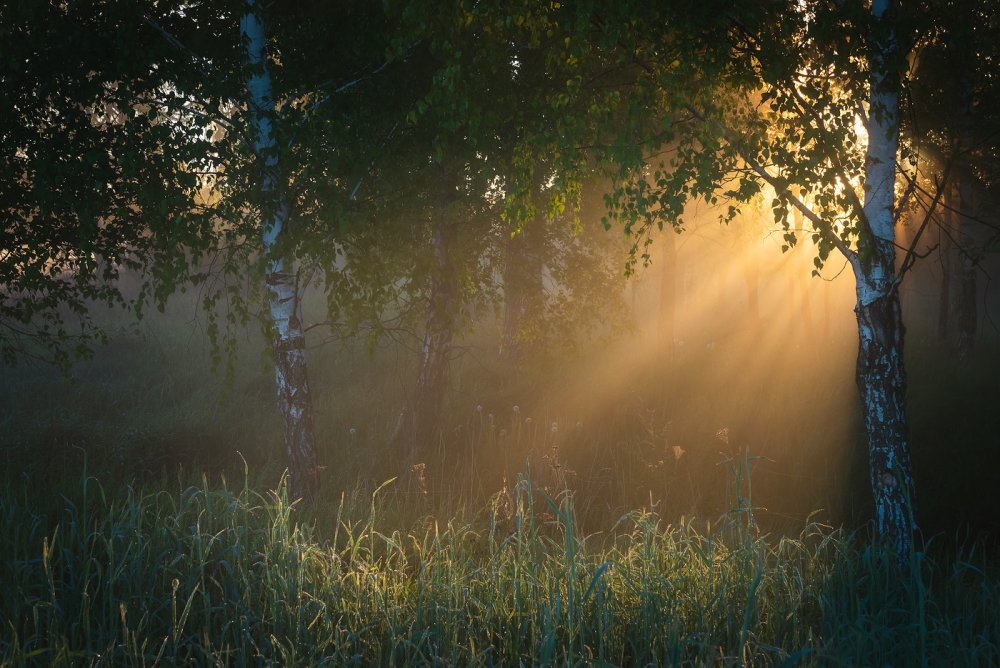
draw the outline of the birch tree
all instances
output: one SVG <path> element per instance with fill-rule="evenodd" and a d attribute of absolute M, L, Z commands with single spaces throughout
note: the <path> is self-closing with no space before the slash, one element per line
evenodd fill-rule
<path fill-rule="evenodd" d="M 253 151 L 260 170 L 258 210 L 265 263 L 264 280 L 272 328 L 271 339 L 278 407 L 284 426 L 283 433 L 292 493 L 310 500 L 318 488 L 313 411 L 308 379 L 301 299 L 300 275 L 281 243 L 290 226 L 287 181 L 281 170 L 275 125 L 278 121 L 272 87 L 263 17 L 255 0 L 246 0 L 246 9 L 240 20 L 240 32 L 245 49 L 250 123 L 254 133 Z"/>
<path fill-rule="evenodd" d="M 226 2 L 24 3 L 0 9 L 16 46 L 0 73 L 14 113 L 0 131 L 0 146 L 9 161 L 2 186 L 4 243 L 0 277 L 5 293 L 0 319 L 14 337 L 1 337 L 9 359 L 25 350 L 16 337 L 29 335 L 58 350 L 59 360 L 71 361 L 76 343 L 67 307 L 85 324 L 95 301 L 132 307 L 139 316 L 150 303 L 162 307 L 172 292 L 192 285 L 200 289 L 213 341 L 231 347 L 233 331 L 262 312 L 273 355 L 292 495 L 309 499 L 317 490 L 315 451 L 305 358 L 301 296 L 305 281 L 300 262 L 324 268 L 331 313 L 340 315 L 379 295 L 356 296 L 356 277 L 337 273 L 338 259 L 354 253 L 365 229 L 352 199 L 364 193 L 365 179 L 388 132 L 381 122 L 398 112 L 370 82 L 386 68 L 386 29 L 380 8 L 362 2 L 327 8 L 294 5 L 272 10 L 271 35 L 265 37 L 263 11 L 255 0 Z M 118 280 L 125 271 L 139 276 L 138 294 L 126 294 Z M 100 333 L 84 327 L 83 337 Z"/>
<path fill-rule="evenodd" d="M 334 7 L 292 6 L 267 12 L 257 0 L 241 0 L 240 13 L 227 14 L 207 5 L 198 5 L 199 14 L 186 23 L 188 34 L 197 35 L 220 14 L 238 19 L 239 58 L 226 54 L 232 68 L 215 75 L 224 80 L 241 79 L 246 93 L 229 100 L 230 118 L 222 120 L 233 128 L 223 180 L 229 184 L 215 210 L 234 221 L 239 231 L 242 267 L 229 258 L 228 271 L 240 277 L 260 276 L 264 321 L 273 360 L 277 407 L 281 418 L 290 494 L 311 501 L 319 486 L 312 403 L 306 359 L 306 326 L 302 306 L 303 294 L 312 276 L 324 276 L 329 322 L 342 319 L 358 321 L 358 312 L 378 311 L 383 294 L 362 290 L 345 257 L 369 252 L 368 213 L 357 204 L 399 120 L 401 106 L 387 103 L 400 91 L 390 83 L 379 87 L 377 77 L 388 77 L 391 60 L 386 60 L 387 33 L 380 8 L 364 3 L 345 3 Z M 182 50 L 185 44 L 169 30 L 147 19 L 167 41 Z M 252 295 L 236 300 L 245 315 L 256 301 Z M 187 6 L 182 15 L 194 14 Z"/>
<path fill-rule="evenodd" d="M 564 183 L 587 172 L 592 159 L 615 179 L 608 218 L 621 224 L 641 259 L 650 226 L 670 225 L 683 230 L 686 203 L 699 198 L 718 208 L 722 222 L 735 221 L 745 203 L 765 194 L 790 250 L 801 239 L 792 212 L 800 213 L 816 248 L 815 271 L 837 254 L 850 265 L 855 281 L 855 315 L 859 340 L 855 371 L 865 431 L 877 531 L 901 568 L 910 564 L 915 529 L 899 285 L 922 251 L 921 232 L 900 249 L 894 228 L 912 196 L 917 173 L 938 171 L 938 186 L 925 193 L 923 225 L 939 211 L 947 161 L 933 165 L 917 150 L 900 99 L 913 74 L 908 57 L 924 42 L 959 40 L 953 24 L 942 23 L 940 14 L 892 0 L 841 3 L 799 2 L 738 6 L 716 1 L 683 7 L 627 2 L 597 8 L 585 3 L 513 3 L 501 9 L 482 8 L 466 23 L 472 31 L 504 31 L 511 41 L 545 53 L 549 80 L 532 95 L 537 122 L 525 132 L 524 145 L 540 157 L 560 156 Z"/>
<path fill-rule="evenodd" d="M 913 547 L 913 482 L 909 450 L 902 319 L 897 288 L 908 266 L 897 272 L 895 228 L 898 210 L 896 184 L 900 131 L 899 91 L 909 34 L 899 34 L 899 8 L 890 0 L 876 0 L 868 9 L 806 4 L 787 8 L 784 22 L 772 24 L 763 16 L 725 13 L 696 32 L 705 42 L 718 31 L 733 51 L 715 55 L 713 98 L 682 85 L 704 68 L 695 59 L 708 48 L 679 38 L 675 49 L 662 56 L 637 58 L 638 76 L 651 78 L 666 94 L 674 81 L 683 92 L 672 104 L 666 121 L 679 126 L 677 156 L 666 162 L 642 163 L 623 174 L 611 213 L 627 225 L 647 225 L 661 217 L 677 225 L 687 199 L 698 197 L 712 204 L 724 203 L 723 221 L 736 219 L 742 204 L 766 189 L 776 220 L 783 225 L 788 248 L 798 243 L 790 211 L 798 209 L 807 220 L 818 248 L 817 269 L 836 251 L 852 266 L 856 287 L 855 313 L 860 341 L 855 371 L 865 429 L 877 533 L 889 544 L 899 566 L 907 567 Z"/>

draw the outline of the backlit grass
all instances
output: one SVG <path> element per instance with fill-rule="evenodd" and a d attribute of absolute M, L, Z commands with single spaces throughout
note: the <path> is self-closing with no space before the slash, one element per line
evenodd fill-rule
<path fill-rule="evenodd" d="M 245 485 L 174 485 L 171 491 L 128 490 L 110 495 L 94 478 L 84 478 L 75 496 L 39 503 L 30 482 L 4 487 L 0 497 L 0 663 L 84 665 L 320 665 L 996 665 L 1000 660 L 1000 584 L 976 547 L 941 562 L 918 554 L 913 577 L 900 577 L 857 535 L 810 523 L 793 539 L 758 535 L 748 511 L 733 511 L 709 528 L 666 524 L 648 510 L 629 513 L 600 533 L 582 536 L 575 525 L 572 495 L 550 498 L 522 476 L 511 491 L 511 502 L 451 518 L 426 516 L 402 529 L 384 518 L 402 494 L 390 483 L 372 495 L 345 494 L 333 508 L 300 509 L 289 504 L 283 489 L 260 493 Z"/>

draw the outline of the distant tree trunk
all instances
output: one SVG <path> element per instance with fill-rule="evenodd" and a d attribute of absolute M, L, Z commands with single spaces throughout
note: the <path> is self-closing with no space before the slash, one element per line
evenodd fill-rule
<path fill-rule="evenodd" d="M 822 335 L 824 340 L 829 342 L 832 336 L 831 327 L 831 303 L 832 283 L 824 281 L 822 286 L 823 292 L 823 330 Z"/>
<path fill-rule="evenodd" d="M 953 266 L 957 275 L 953 303 L 953 316 L 954 326 L 953 351 L 960 361 L 967 361 L 974 349 L 978 325 L 976 259 L 971 255 L 967 240 L 962 247 L 956 247 L 957 255 Z M 954 217 L 955 223 L 955 234 L 957 239 L 967 239 L 967 235 L 962 235 L 966 228 L 966 217 L 974 212 L 974 204 L 971 186 L 967 178 L 959 183 L 957 209 Z"/>
<path fill-rule="evenodd" d="M 661 273 L 658 333 L 661 353 L 666 364 L 672 364 L 676 331 L 677 252 L 676 245 L 676 233 L 672 227 L 666 227 L 661 234 Z"/>
<path fill-rule="evenodd" d="M 809 298 L 809 291 L 806 284 L 801 280 L 801 272 L 796 271 L 792 277 L 794 302 L 797 306 L 796 310 L 801 319 L 806 340 L 811 341 L 814 333 L 811 305 Z M 804 217 L 801 211 L 793 208 L 794 229 L 798 244 L 791 252 L 798 253 L 799 258 L 803 257 L 805 253 L 800 244 L 805 244 L 804 225 Z"/>
<path fill-rule="evenodd" d="M 759 300 L 760 269 L 759 264 L 759 257 L 756 252 L 756 248 L 752 248 L 749 252 L 745 253 L 742 260 L 742 274 L 746 289 L 747 304 L 745 322 L 751 329 L 756 330 L 758 326 L 760 317 Z"/>
<path fill-rule="evenodd" d="M 541 253 L 544 240 L 544 217 L 538 217 L 523 225 L 521 230 L 507 239 L 503 277 L 504 302 L 503 327 L 500 350 L 501 357 L 509 361 L 517 362 L 532 349 L 538 340 L 543 296 L 543 265 Z"/>
<path fill-rule="evenodd" d="M 941 224 L 938 229 L 939 240 L 938 247 L 938 256 L 941 269 L 941 278 L 938 305 L 938 313 L 937 330 L 938 338 L 943 344 L 947 344 L 949 339 L 952 292 L 951 283 L 955 250 L 951 237 L 955 217 L 950 209 L 944 208 L 941 214 Z M 950 206 L 954 203 L 952 197 L 944 197 L 945 205 Z"/>
<path fill-rule="evenodd" d="M 450 256 L 451 248 L 451 232 L 447 222 L 438 222 L 433 232 L 432 243 L 434 258 L 434 272 L 431 278 L 428 302 L 428 315 L 421 349 L 420 366 L 410 405 L 406 428 L 407 454 L 413 462 L 419 461 L 423 449 L 432 443 L 437 436 L 449 375 L 449 360 L 453 339 L 453 317 L 457 289 Z"/>
<path fill-rule="evenodd" d="M 275 132 L 276 115 L 268 64 L 264 24 L 255 0 L 247 0 L 246 11 L 241 20 L 241 36 L 245 45 L 248 76 L 246 85 L 250 98 L 250 115 L 255 136 L 254 151 L 261 170 L 259 190 L 263 250 L 266 262 L 265 281 L 272 327 L 272 343 L 278 406 L 284 425 L 284 438 L 289 474 L 289 491 L 293 498 L 313 499 L 318 487 L 312 407 L 308 381 L 299 287 L 293 263 L 277 251 L 280 240 L 288 234 L 289 206 L 284 197 Z"/>
<path fill-rule="evenodd" d="M 864 181 L 864 214 L 871 237 L 865 240 L 866 247 L 851 259 L 856 281 L 856 311 L 859 336 L 856 379 L 862 403 L 869 458 L 870 480 L 874 495 L 876 528 L 879 535 L 893 550 L 897 565 L 902 569 L 908 568 L 913 548 L 913 483 L 909 449 L 906 407 L 906 379 L 903 354 L 904 329 L 895 278 L 894 193 L 899 134 L 898 77 L 893 70 L 893 57 L 897 49 L 894 34 L 875 39 L 870 56 L 870 108 L 882 110 L 870 117 Z M 894 0 L 873 0 L 871 11 L 877 22 L 892 19 L 896 9 Z"/>
<path fill-rule="evenodd" d="M 630 311 L 632 318 L 636 318 L 638 315 L 638 273 L 634 273 L 628 277 L 628 281 L 630 304 Z"/>
<path fill-rule="evenodd" d="M 943 223 L 940 233 L 939 256 L 942 272 L 938 310 L 938 335 L 959 361 L 967 361 L 974 347 L 978 324 L 976 262 L 970 252 L 965 222 L 966 215 L 970 214 L 974 206 L 971 189 L 966 179 L 949 187 L 945 201 L 946 208 L 942 215 Z"/>

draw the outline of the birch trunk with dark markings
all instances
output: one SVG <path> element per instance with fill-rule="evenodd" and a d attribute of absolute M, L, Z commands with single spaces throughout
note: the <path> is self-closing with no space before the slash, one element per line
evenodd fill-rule
<path fill-rule="evenodd" d="M 907 567 L 913 547 L 912 538 L 914 526 L 912 515 L 913 486 L 907 429 L 906 398 L 906 377 L 903 358 L 904 330 L 898 293 L 892 289 L 888 293 L 870 288 L 878 282 L 859 279 L 866 287 L 860 289 L 856 308 L 859 336 L 859 348 L 856 370 L 856 380 L 863 407 L 864 425 L 868 443 L 870 481 L 873 490 L 877 531 L 893 548 L 900 566 Z"/>
<path fill-rule="evenodd" d="M 265 283 L 272 329 L 271 333 L 278 405 L 283 421 L 283 432 L 289 475 L 289 491 L 292 498 L 313 499 L 318 487 L 312 407 L 308 380 L 299 286 L 293 262 L 276 251 L 280 241 L 288 232 L 290 208 L 284 196 L 279 161 L 279 151 L 275 136 L 277 117 L 272 90 L 263 20 L 256 0 L 246 0 L 245 12 L 239 25 L 246 53 L 247 87 L 250 99 L 249 109 L 254 135 L 254 152 L 261 169 L 259 188 L 262 247 L 265 258 Z"/>
<path fill-rule="evenodd" d="M 899 114 L 898 75 L 892 70 L 897 45 L 893 32 L 880 30 L 873 37 L 870 55 L 870 83 L 868 143 L 865 164 L 863 211 L 868 234 L 861 242 L 864 246 L 851 262 L 856 280 L 856 312 L 859 336 L 856 379 L 862 403 L 877 533 L 892 550 L 898 567 L 908 569 L 912 555 L 914 524 L 912 508 L 913 488 L 906 409 L 906 379 L 903 355 L 904 332 L 895 271 L 895 183 L 899 134 Z M 874 0 L 871 9 L 876 25 L 892 20 L 898 9 L 897 0 Z"/>

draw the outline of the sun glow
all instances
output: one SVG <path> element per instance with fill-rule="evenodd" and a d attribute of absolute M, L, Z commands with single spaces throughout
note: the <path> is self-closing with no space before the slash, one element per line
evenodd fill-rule
<path fill-rule="evenodd" d="M 793 249 L 781 253 L 783 233 L 767 211 L 747 213 L 726 226 L 718 225 L 716 210 L 693 211 L 684 234 L 661 233 L 650 248 L 651 266 L 638 268 L 625 290 L 637 320 L 638 332 L 605 352 L 560 374 L 558 398 L 548 407 L 553 412 L 590 422 L 629 395 L 644 377 L 659 389 L 658 398 L 642 403 L 650 418 L 649 465 L 667 467 L 667 488 L 650 492 L 682 505 L 695 487 L 703 492 L 716 484 L 721 453 L 733 457 L 746 450 L 770 459 L 755 482 L 774 513 L 792 513 L 797 501 L 816 492 L 816 482 L 797 477 L 792 464 L 804 457 L 826 462 L 833 482 L 844 464 L 839 444 L 848 440 L 854 398 L 850 363 L 856 346 L 851 320 L 840 315 L 850 312 L 853 296 L 851 280 L 845 275 L 829 280 L 811 277 L 816 250 L 806 229 Z M 780 427 L 767 416 L 786 415 Z M 730 436 L 724 443 L 715 436 L 723 430 Z"/>

